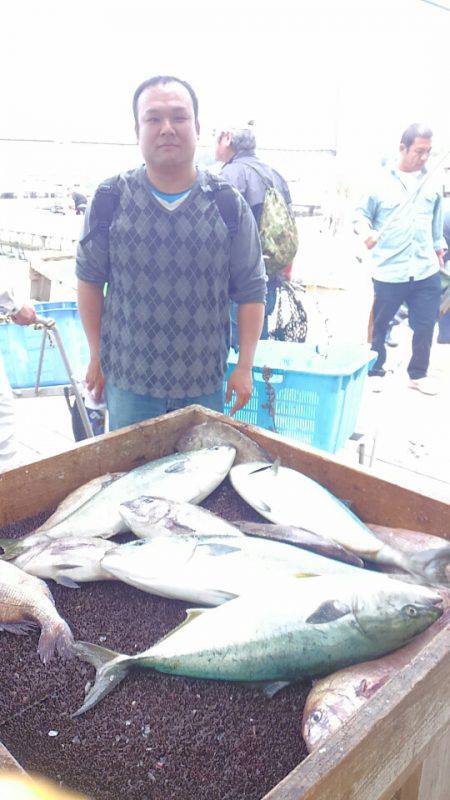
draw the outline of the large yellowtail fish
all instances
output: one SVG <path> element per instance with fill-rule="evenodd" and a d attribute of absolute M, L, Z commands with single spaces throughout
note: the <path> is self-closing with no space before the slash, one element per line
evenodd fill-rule
<path fill-rule="evenodd" d="M 101 537 L 108 538 L 128 529 L 119 511 L 120 504 L 143 495 L 153 494 L 161 497 L 195 503 L 199 503 L 219 485 L 228 473 L 235 456 L 234 448 L 226 446 L 219 446 L 185 454 L 176 453 L 145 464 L 103 485 L 99 490 L 89 494 L 87 500 L 79 505 L 69 506 L 68 513 L 63 513 L 51 527 L 47 523 L 35 532 L 16 540 L 0 539 L 0 545 L 5 551 L 4 558 L 13 558 L 31 546 L 43 542 L 47 542 L 47 538 L 86 537 Z"/>
<path fill-rule="evenodd" d="M 78 642 L 75 647 L 79 657 L 93 664 L 97 670 L 96 679 L 77 715 L 91 708 L 125 677 L 132 668 L 143 668 L 170 674 L 217 680 L 261 682 L 283 684 L 309 676 L 324 675 L 344 666 L 380 656 L 401 646 L 430 625 L 442 614 L 442 598 L 438 593 L 426 587 L 405 584 L 399 581 L 373 577 L 368 581 L 364 573 L 359 577 L 350 579 L 347 575 L 305 578 L 283 578 L 217 607 L 203 611 L 193 610 L 186 621 L 144 652 L 133 656 L 123 655 L 92 644 Z"/>

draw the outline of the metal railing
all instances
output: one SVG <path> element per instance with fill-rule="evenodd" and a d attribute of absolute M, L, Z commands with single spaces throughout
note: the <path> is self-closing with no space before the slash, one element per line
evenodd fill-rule
<path fill-rule="evenodd" d="M 75 253 L 77 241 L 78 240 L 52 234 L 45 234 L 29 232 L 0 228 L 0 254 L 6 256 L 28 261 L 30 253 L 40 251 L 66 252 L 71 252 Z"/>

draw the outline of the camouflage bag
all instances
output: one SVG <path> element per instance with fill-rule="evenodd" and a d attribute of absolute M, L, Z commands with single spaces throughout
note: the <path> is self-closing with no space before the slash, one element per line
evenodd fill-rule
<path fill-rule="evenodd" d="M 291 264 L 296 254 L 298 247 L 298 234 L 295 220 L 280 192 L 274 186 L 266 189 L 259 228 L 263 255 L 268 277 L 273 276 L 283 271 L 287 265 Z"/>
<path fill-rule="evenodd" d="M 260 176 L 266 186 L 262 211 L 259 224 L 259 229 L 262 251 L 268 277 L 279 275 L 293 260 L 298 250 L 298 233 L 295 219 L 282 194 L 253 163 L 244 162 Z"/>

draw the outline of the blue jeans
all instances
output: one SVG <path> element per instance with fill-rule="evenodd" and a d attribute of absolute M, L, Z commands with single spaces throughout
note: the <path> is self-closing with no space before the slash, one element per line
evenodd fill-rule
<path fill-rule="evenodd" d="M 169 398 L 155 398 L 148 395 L 140 395 L 127 390 L 122 390 L 109 381 L 106 381 L 105 391 L 107 408 L 109 413 L 109 430 L 111 431 L 153 418 L 175 410 L 180 409 L 192 404 L 199 404 L 216 411 L 223 413 L 224 407 L 224 394 L 223 389 L 211 394 L 190 398 L 173 399 Z"/>
<path fill-rule="evenodd" d="M 413 331 L 412 350 L 412 356 L 407 368 L 408 373 L 411 379 L 419 379 L 426 376 L 429 363 L 434 328 L 438 317 L 440 297 L 440 277 L 438 272 L 429 277 L 421 280 L 398 283 L 390 283 L 374 280 L 375 297 L 374 306 L 374 318 L 372 342 L 372 349 L 378 352 L 378 358 L 368 374 L 381 376 L 385 374 L 384 365 L 386 358 L 385 337 L 390 322 L 400 307 L 404 302 L 408 307 L 408 316 L 409 324 Z"/>

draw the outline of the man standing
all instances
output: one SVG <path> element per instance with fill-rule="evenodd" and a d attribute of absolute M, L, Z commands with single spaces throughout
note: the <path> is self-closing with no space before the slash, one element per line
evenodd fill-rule
<path fill-rule="evenodd" d="M 256 140 L 250 124 L 245 127 L 231 127 L 220 130 L 217 136 L 215 154 L 216 160 L 223 163 L 221 175 L 228 183 L 238 189 L 249 205 L 259 228 L 266 191 L 268 187 L 273 185 L 280 193 L 290 210 L 292 202 L 287 183 L 281 175 L 258 158 L 255 153 L 256 147 Z M 274 309 L 276 300 L 276 289 L 279 282 L 275 277 L 269 277 L 267 287 L 267 295 L 264 322 L 261 338 L 268 339 L 268 318 Z M 232 344 L 236 347 L 238 338 L 238 329 L 236 313 L 236 307 L 232 304 L 231 310 L 232 330 Z M 290 263 L 282 274 L 285 279 L 289 279 L 292 266 Z"/>
<path fill-rule="evenodd" d="M 219 411 L 223 411 L 223 382 L 229 347 L 229 298 L 239 304 L 240 358 L 227 383 L 226 400 L 235 395 L 231 414 L 246 405 L 252 389 L 252 364 L 264 317 L 265 276 L 257 228 L 249 207 L 235 191 L 231 196 L 236 213 L 235 224 L 230 225 L 218 203 L 218 179 L 194 168 L 194 154 L 199 130 L 197 97 L 188 83 L 170 76 L 159 76 L 143 82 L 134 93 L 133 106 L 136 134 L 146 164 L 117 177 L 118 202 L 109 230 L 102 229 L 94 235 L 96 224 L 94 203 L 85 218 L 85 233 L 91 232 L 90 241 L 78 247 L 77 264 L 79 310 L 88 339 L 91 358 L 86 377 L 87 387 L 98 400 L 104 386 L 111 431 L 196 402 Z"/>
<path fill-rule="evenodd" d="M 5 370 L 2 357 L 0 352 L 0 473 L 19 466 L 16 449 L 17 449 L 15 430 L 14 403 L 12 392 Z M 35 310 L 32 306 L 17 301 L 11 291 L 5 290 L 0 293 L 0 313 L 10 315 L 13 321 L 19 325 L 30 325 L 37 321 Z"/>
<path fill-rule="evenodd" d="M 403 302 L 408 306 L 409 324 L 413 331 L 412 356 L 407 368 L 410 379 L 410 387 L 427 394 L 437 394 L 437 388 L 427 374 L 434 327 L 438 317 L 440 288 L 439 268 L 442 262 L 445 245 L 442 235 L 442 197 L 425 168 L 432 146 L 432 131 L 424 125 L 412 124 L 406 129 L 401 138 L 399 159 L 396 165 L 387 165 L 379 176 L 373 190 L 363 201 L 357 210 L 354 224 L 356 232 L 363 236 L 366 247 L 372 252 L 373 279 L 375 292 L 372 349 L 378 353 L 378 358 L 369 373 L 377 383 L 373 390 L 380 390 L 385 372 L 383 367 L 386 359 L 385 337 L 390 322 Z"/>

